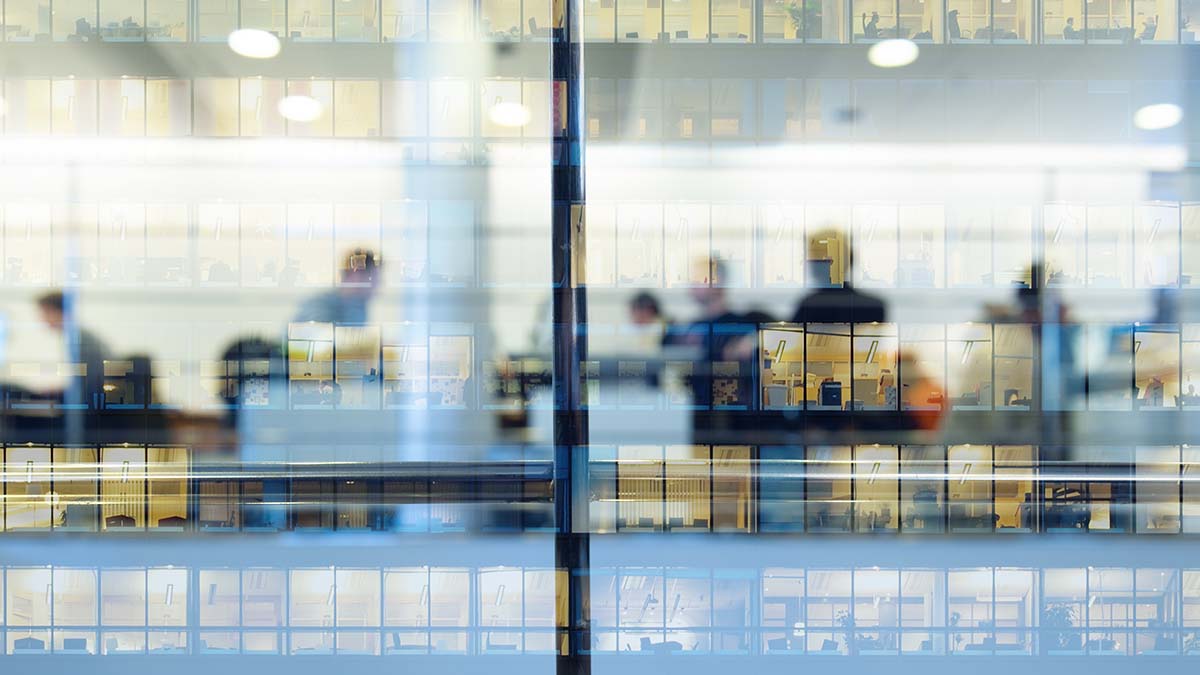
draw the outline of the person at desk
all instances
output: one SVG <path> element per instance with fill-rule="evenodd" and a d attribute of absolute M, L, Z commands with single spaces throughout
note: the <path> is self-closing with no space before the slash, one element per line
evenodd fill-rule
<path fill-rule="evenodd" d="M 792 323 L 859 323 L 882 322 L 886 320 L 886 307 L 882 300 L 874 296 L 858 291 L 848 281 L 840 287 L 819 288 L 806 296 L 799 304 L 792 318 Z M 816 240 L 837 241 L 837 234 L 832 231 L 824 231 L 813 236 Z M 848 280 L 852 269 L 852 252 L 848 252 L 843 274 Z M 810 263 L 809 272 L 811 276 L 815 274 L 816 266 Z M 822 280 L 813 279 L 815 286 Z"/>
<path fill-rule="evenodd" d="M 109 351 L 108 346 L 92 332 L 73 321 L 68 325 L 68 306 L 66 297 L 59 291 L 52 291 L 37 298 L 36 303 L 41 320 L 50 329 L 64 336 L 69 362 L 84 365 L 82 389 L 76 384 L 71 385 L 61 394 L 63 401 L 69 404 L 82 404 L 90 408 L 99 408 L 103 391 L 104 363 Z"/>
<path fill-rule="evenodd" d="M 689 295 L 700 307 L 700 317 L 680 331 L 668 333 L 663 341 L 664 347 L 689 347 L 697 352 L 697 364 L 689 382 L 693 396 L 693 405 L 702 408 L 725 405 L 748 406 L 752 399 L 754 390 L 753 375 L 756 368 L 758 325 L 774 321 L 770 315 L 757 310 L 741 313 L 730 310 L 724 285 L 729 278 L 725 264 L 714 258 L 698 261 L 696 266 L 704 268 L 703 284 L 689 288 Z M 732 378 L 715 378 L 715 364 L 737 362 L 737 376 Z"/>
<path fill-rule="evenodd" d="M 868 23 L 866 11 L 862 13 L 863 37 L 866 39 L 878 39 L 879 33 L 878 23 L 880 18 L 878 12 L 872 12 L 870 21 Z"/>
<path fill-rule="evenodd" d="M 1077 40 L 1081 38 L 1080 31 L 1075 28 L 1074 23 L 1074 17 L 1067 17 L 1063 32 L 1063 38 L 1067 40 Z"/>
<path fill-rule="evenodd" d="M 1139 41 L 1153 41 L 1157 30 L 1157 17 L 1146 17 L 1143 26 L 1142 32 L 1138 36 Z"/>
<path fill-rule="evenodd" d="M 355 249 L 346 256 L 341 272 L 341 284 L 335 288 L 309 299 L 302 304 L 294 320 L 300 323 L 304 321 L 343 324 L 364 324 L 367 320 L 369 302 L 376 292 L 380 281 L 380 264 L 375 254 L 369 250 Z"/>

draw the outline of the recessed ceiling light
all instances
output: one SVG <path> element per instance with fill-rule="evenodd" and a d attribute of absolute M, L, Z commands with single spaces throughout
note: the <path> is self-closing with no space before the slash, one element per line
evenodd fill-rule
<path fill-rule="evenodd" d="M 286 119 L 296 122 L 310 122 L 320 118 L 323 113 L 323 105 L 317 100 L 308 96 L 297 95 L 285 97 L 278 102 L 278 111 Z"/>
<path fill-rule="evenodd" d="M 500 126 L 509 127 L 520 127 L 528 124 L 531 118 L 530 111 L 522 104 L 515 102 L 498 102 L 489 110 L 489 117 L 492 122 Z"/>
<path fill-rule="evenodd" d="M 868 52 L 868 59 L 871 64 L 883 68 L 892 68 L 905 66 L 914 62 L 919 54 L 919 47 L 915 42 L 905 39 L 887 39 L 872 45 Z"/>
<path fill-rule="evenodd" d="M 244 57 L 261 59 L 272 58 L 280 52 L 281 46 L 279 39 L 274 34 L 267 31 L 256 29 L 239 29 L 230 33 L 228 37 L 228 44 L 234 52 Z"/>
<path fill-rule="evenodd" d="M 1180 123 L 1183 117 L 1183 111 L 1180 106 L 1170 103 L 1161 103 L 1143 106 L 1134 113 L 1134 125 L 1140 129 L 1147 130 L 1160 130 L 1172 127 Z"/>

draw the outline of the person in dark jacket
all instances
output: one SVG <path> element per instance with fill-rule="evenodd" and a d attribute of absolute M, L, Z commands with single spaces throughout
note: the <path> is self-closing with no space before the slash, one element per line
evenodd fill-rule
<path fill-rule="evenodd" d="M 793 315 L 792 323 L 859 323 L 882 322 L 886 320 L 886 306 L 882 300 L 872 295 L 856 290 L 849 281 L 852 268 L 852 253 L 842 244 L 842 257 L 845 262 L 842 276 L 846 281 L 840 285 L 829 287 L 818 287 L 802 299 Z M 835 231 L 822 231 L 813 237 L 817 240 L 842 242 Z M 815 261 L 810 261 L 810 283 L 817 285 L 830 283 L 831 279 L 811 279 Z"/>

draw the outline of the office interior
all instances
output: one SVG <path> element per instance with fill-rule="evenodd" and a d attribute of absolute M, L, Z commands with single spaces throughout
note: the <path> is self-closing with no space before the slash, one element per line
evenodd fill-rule
<path fill-rule="evenodd" d="M 1200 351 L 1200 197 L 1192 177 L 1193 122 L 1154 132 L 1135 125 L 1134 111 L 1156 103 L 1194 107 L 1194 0 L 769 0 L 583 0 L 586 78 L 581 119 L 587 185 L 574 278 L 552 279 L 552 148 L 565 132 L 563 86 L 547 68 L 561 20 L 551 2 L 420 0 L 69 1 L 4 3 L 0 186 L 0 327 L 0 559 L 0 660 L 23 672 L 53 654 L 109 668 L 327 669 L 344 663 L 371 673 L 401 667 L 526 672 L 583 649 L 602 668 L 652 669 L 681 656 L 700 671 L 736 664 L 790 671 L 835 656 L 929 670 L 960 670 L 969 656 L 983 669 L 1060 662 L 1104 671 L 1125 656 L 1185 671 L 1200 631 L 1200 573 L 1188 568 L 1200 522 L 1193 430 Z M 566 413 L 589 419 L 587 442 L 567 444 L 576 459 L 574 532 L 593 536 L 590 569 L 555 569 L 551 540 L 560 523 L 555 425 Z M 668 337 L 713 331 L 695 298 L 717 287 L 733 312 L 762 311 L 748 326 L 750 349 L 713 370 L 704 355 L 662 347 Z M 555 397 L 553 297 L 563 283 L 585 292 L 588 309 L 574 329 L 589 342 L 574 399 Z M 53 393 L 89 385 L 91 369 L 41 317 L 35 299 L 54 288 L 66 292 L 72 321 L 105 343 L 97 394 L 81 406 Z M 377 252 L 383 272 L 358 321 L 301 318 L 301 308 L 355 291 L 347 252 Z M 795 321 L 796 306 L 811 293 L 851 288 L 883 300 L 882 321 Z M 256 62 L 228 52 L 228 33 L 249 27 L 280 38 L 280 56 Z M 922 51 L 913 66 L 884 71 L 867 62 L 868 47 L 892 37 L 912 40 Z M 644 291 L 660 302 L 661 320 L 635 323 L 628 303 Z M 315 103 L 315 117 L 288 119 L 280 106 L 295 97 Z M 590 580 L 585 597 L 563 592 L 579 576 Z M 587 642 L 576 641 L 580 608 L 589 615 Z M 719 282 L 696 261 L 719 260 Z M 523 554 L 492 556 L 492 547 L 511 544 Z"/>
<path fill-rule="evenodd" d="M 591 648 L 597 655 L 721 655 L 756 659 L 773 656 L 991 656 L 1036 657 L 1184 656 L 1194 652 L 1197 596 L 1196 570 L 1160 565 L 1033 566 L 1019 565 L 957 566 L 943 563 L 918 566 L 682 564 L 666 565 L 601 565 L 589 572 L 590 601 L 595 617 Z M 247 655 L 287 657 L 332 655 L 404 658 L 554 654 L 561 646 L 555 610 L 564 600 L 555 590 L 556 569 L 538 565 L 444 565 L 110 566 L 60 564 L 43 566 L 6 565 L 3 571 L 5 656 L 74 655 Z"/>
<path fill-rule="evenodd" d="M 927 43 L 1059 44 L 1195 43 L 1192 0 L 1109 0 L 1087 3 L 1076 0 L 1023 0 L 920 2 L 911 0 L 820 0 L 816 2 L 771 2 L 758 4 L 723 0 L 674 2 L 599 0 L 582 7 L 587 42 L 742 43 L 760 42 L 857 43 L 899 37 Z M 552 28 L 560 24 L 549 3 L 489 0 L 476 4 L 461 1 L 365 0 L 336 4 L 302 0 L 278 0 L 217 3 L 157 0 L 139 4 L 123 0 L 59 0 L 52 12 L 48 2 L 10 0 L 5 4 L 5 42 L 218 42 L 238 27 L 264 30 L 290 42 L 392 43 L 396 42 L 549 41 Z"/>

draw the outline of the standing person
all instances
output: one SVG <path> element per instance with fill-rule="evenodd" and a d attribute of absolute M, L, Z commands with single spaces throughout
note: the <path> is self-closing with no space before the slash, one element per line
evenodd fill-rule
<path fill-rule="evenodd" d="M 381 277 L 380 261 L 372 251 L 364 249 L 355 249 L 346 256 L 341 269 L 341 283 L 335 288 L 308 299 L 301 306 L 294 319 L 297 323 L 306 321 L 353 325 L 366 323 L 368 315 L 368 305 L 378 288 Z"/>
<path fill-rule="evenodd" d="M 686 347 L 693 351 L 694 363 L 689 382 L 693 397 L 693 406 L 697 409 L 742 409 L 750 406 L 754 398 L 757 361 L 759 324 L 774 321 L 770 315 L 756 310 L 743 313 L 735 312 L 730 308 L 726 290 L 728 275 L 726 265 L 713 258 L 698 261 L 697 265 L 704 268 L 703 283 L 689 289 L 689 294 L 701 309 L 699 318 L 681 330 L 667 335 L 663 345 L 670 348 Z M 707 429 L 706 425 L 694 424 L 695 431 Z"/>
<path fill-rule="evenodd" d="M 91 331 L 76 323 L 68 325 L 67 301 L 62 291 L 51 291 L 37 298 L 36 303 L 42 322 L 51 329 L 63 335 L 70 361 L 84 366 L 82 388 L 77 382 L 69 386 L 60 394 L 64 403 L 77 405 L 82 404 L 91 409 L 99 409 L 102 400 L 105 360 L 110 352 L 107 345 Z"/>
<path fill-rule="evenodd" d="M 844 255 L 845 263 L 841 278 L 847 279 L 841 286 L 831 287 L 819 287 L 803 298 L 799 304 L 792 319 L 792 323 L 859 323 L 882 322 L 886 320 L 886 307 L 883 301 L 876 297 L 854 289 L 848 280 L 851 276 L 853 259 L 852 251 L 846 250 Z M 813 239 L 819 241 L 840 242 L 838 235 L 834 230 L 826 230 L 813 235 Z M 816 266 L 810 262 L 810 277 Z M 828 283 L 829 279 L 818 280 Z"/>

